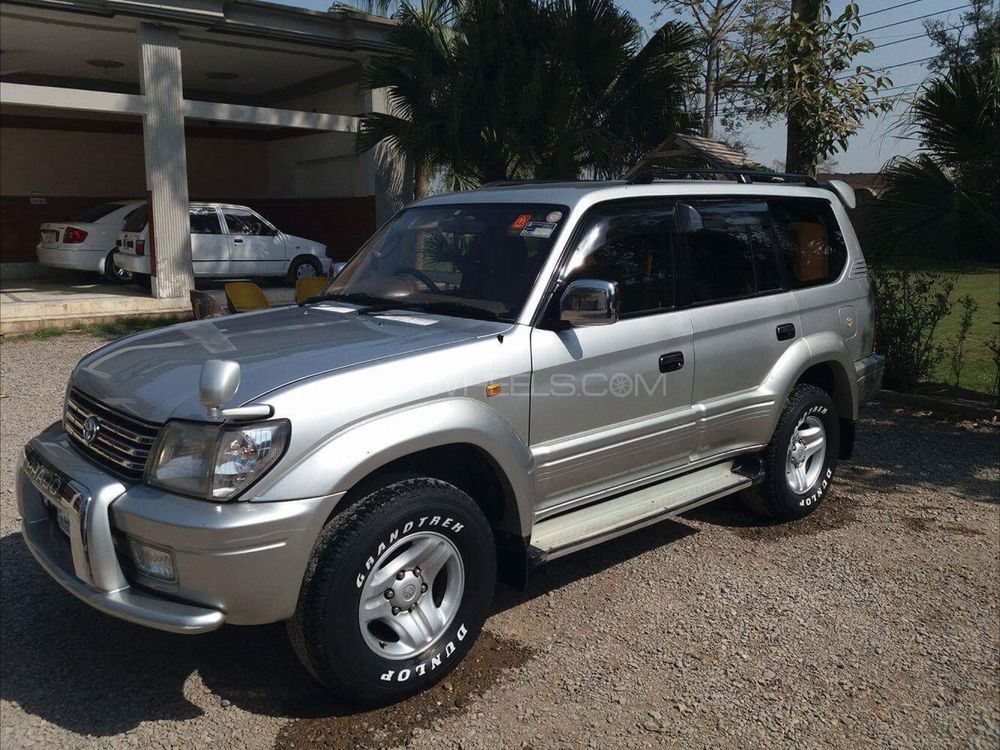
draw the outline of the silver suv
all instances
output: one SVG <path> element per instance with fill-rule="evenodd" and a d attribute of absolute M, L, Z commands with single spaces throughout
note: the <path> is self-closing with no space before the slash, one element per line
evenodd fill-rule
<path fill-rule="evenodd" d="M 64 416 L 26 446 L 17 481 L 25 541 L 42 566 L 70 592 L 101 611 L 139 624 L 185 634 L 285 620 L 298 657 L 316 678 L 342 697 L 369 704 L 395 701 L 439 681 L 467 653 L 488 615 L 496 579 L 522 584 L 532 565 L 599 543 L 738 491 L 755 510 L 782 521 L 801 518 L 821 504 L 839 460 L 851 455 L 859 406 L 881 385 L 882 359 L 872 353 L 873 309 L 865 263 L 844 207 L 855 199 L 848 186 L 742 173 L 733 181 L 678 179 L 648 173 L 628 182 L 493 185 L 473 192 L 434 197 L 409 206 L 376 233 L 318 297 L 301 305 L 172 326 L 119 340 L 90 353 L 77 365 L 66 392 Z"/>

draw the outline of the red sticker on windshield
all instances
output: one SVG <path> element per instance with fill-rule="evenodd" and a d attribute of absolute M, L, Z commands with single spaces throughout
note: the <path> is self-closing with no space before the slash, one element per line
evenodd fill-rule
<path fill-rule="evenodd" d="M 532 214 L 522 214 L 517 216 L 513 223 L 511 225 L 511 230 L 519 231 L 525 227 L 531 219 Z"/>

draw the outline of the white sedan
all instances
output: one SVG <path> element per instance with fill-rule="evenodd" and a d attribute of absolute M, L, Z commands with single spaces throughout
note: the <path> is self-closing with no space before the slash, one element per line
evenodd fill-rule
<path fill-rule="evenodd" d="M 66 222 L 43 223 L 40 228 L 40 242 L 36 248 L 39 263 L 50 267 L 102 273 L 109 279 L 124 282 L 131 279 L 131 274 L 115 264 L 113 256 L 115 252 L 117 238 L 127 217 L 144 204 L 138 201 L 116 201 L 93 207 Z"/>
<path fill-rule="evenodd" d="M 327 274 L 331 263 L 324 244 L 285 233 L 248 207 L 228 204 L 190 203 L 190 220 L 193 269 L 195 277 L 243 277 L 286 276 L 293 285 L 300 278 Z M 143 204 L 139 210 L 129 216 L 122 229 L 117 242 L 116 264 L 132 273 L 141 284 L 148 285 L 152 267 L 149 239 L 147 206 Z"/>

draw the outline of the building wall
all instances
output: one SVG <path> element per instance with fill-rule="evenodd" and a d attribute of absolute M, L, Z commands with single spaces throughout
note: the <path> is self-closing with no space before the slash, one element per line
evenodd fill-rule
<path fill-rule="evenodd" d="M 355 192 L 360 158 L 354 154 L 354 137 L 350 134 L 322 133 L 272 140 L 219 137 L 189 137 L 187 141 L 189 193 L 192 200 L 236 202 L 251 205 L 285 231 L 327 243 L 338 260 L 348 257 L 375 230 L 375 197 Z M 0 262 L 34 262 L 39 225 L 47 221 L 60 221 L 101 202 L 130 197 L 142 198 L 146 195 L 142 141 L 140 133 L 109 133 L 0 127 Z"/>

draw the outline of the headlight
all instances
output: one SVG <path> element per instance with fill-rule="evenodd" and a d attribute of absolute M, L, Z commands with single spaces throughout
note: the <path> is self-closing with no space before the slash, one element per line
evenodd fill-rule
<path fill-rule="evenodd" d="M 246 489 L 270 469 L 282 455 L 288 442 L 290 428 L 287 419 L 245 425 L 225 424 L 221 425 L 176 421 L 168 422 L 161 432 L 146 469 L 146 480 L 149 484 L 186 494 L 218 501 L 228 500 Z"/>

